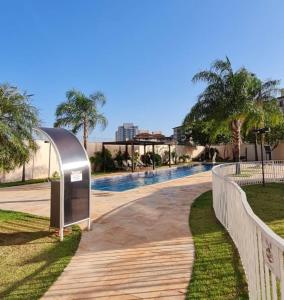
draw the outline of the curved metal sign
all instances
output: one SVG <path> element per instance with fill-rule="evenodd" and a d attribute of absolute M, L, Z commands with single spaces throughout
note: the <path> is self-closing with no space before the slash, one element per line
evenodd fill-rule
<path fill-rule="evenodd" d="M 90 230 L 90 164 L 88 156 L 85 150 L 76 136 L 66 129 L 60 128 L 48 128 L 43 127 L 35 129 L 35 130 L 47 136 L 54 148 L 57 156 L 60 169 L 60 205 L 57 206 L 60 207 L 60 239 L 63 240 L 63 228 L 70 225 L 84 221 L 88 221 L 88 226 Z"/>

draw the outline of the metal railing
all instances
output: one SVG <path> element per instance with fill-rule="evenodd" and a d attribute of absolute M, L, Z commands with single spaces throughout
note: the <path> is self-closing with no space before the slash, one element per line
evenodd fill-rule
<path fill-rule="evenodd" d="M 262 221 L 255 215 L 248 203 L 245 192 L 241 189 L 240 185 L 257 184 L 262 182 L 262 175 L 261 162 L 248 162 L 240 164 L 240 174 L 236 174 L 236 164 L 226 164 L 215 166 L 212 171 L 213 189 L 213 205 L 216 216 L 218 219 L 228 231 L 238 250 L 245 272 L 247 279 L 250 299 L 263 299 L 273 300 L 280 299 L 284 300 L 284 268 L 283 264 L 284 240 L 275 233 Z M 284 161 L 270 161 L 264 163 L 265 177 L 266 182 L 280 182 L 284 180 Z"/>

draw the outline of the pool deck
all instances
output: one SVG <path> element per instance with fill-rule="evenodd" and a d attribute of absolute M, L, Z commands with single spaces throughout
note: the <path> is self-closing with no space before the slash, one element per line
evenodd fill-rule
<path fill-rule="evenodd" d="M 91 232 L 84 231 L 78 250 L 65 270 L 44 296 L 43 299 L 122 299 L 184 299 L 192 268 L 194 256 L 194 249 L 193 242 L 188 225 L 188 218 L 190 206 L 196 197 L 205 191 L 211 188 L 211 172 L 204 172 L 187 177 L 122 192 L 110 192 L 92 191 L 91 208 L 93 223 Z M 49 215 L 50 196 L 49 183 L 0 189 L 0 208 L 22 211 L 45 216 Z"/>

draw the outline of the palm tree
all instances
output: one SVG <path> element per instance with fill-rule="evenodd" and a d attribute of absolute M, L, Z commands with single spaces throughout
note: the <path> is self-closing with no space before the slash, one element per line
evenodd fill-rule
<path fill-rule="evenodd" d="M 244 68 L 242 68 L 234 72 L 230 61 L 226 56 L 226 60 L 216 60 L 212 65 L 211 69 L 199 72 L 192 78 L 193 82 L 203 81 L 208 85 L 198 98 L 198 102 L 194 105 L 190 113 L 186 118 L 192 121 L 214 121 L 216 131 L 225 126 L 229 126 L 232 134 L 233 152 L 234 160 L 240 161 L 241 132 L 244 124 L 248 130 L 252 125 L 249 121 L 252 116 L 256 119 L 260 120 L 265 115 L 267 116 L 263 119 L 272 119 L 275 117 L 274 113 L 279 109 L 273 101 L 269 101 L 274 87 L 273 82 L 262 83 L 256 76 Z M 260 98 L 267 101 L 261 101 L 262 105 L 260 110 L 259 102 Z M 273 109 L 266 109 L 268 106 Z"/>
<path fill-rule="evenodd" d="M 107 125 L 107 121 L 106 117 L 102 114 L 98 112 L 98 105 L 104 106 L 106 99 L 102 92 L 96 92 L 88 96 L 77 90 L 73 89 L 66 92 L 67 101 L 62 103 L 57 106 L 56 113 L 56 121 L 54 125 L 55 127 L 59 127 L 64 126 L 71 128 L 72 132 L 76 134 L 83 128 L 83 134 L 84 148 L 87 149 L 87 142 L 89 134 L 99 123 L 104 130 Z"/>
<path fill-rule="evenodd" d="M 263 127 L 274 127 L 283 124 L 284 120 L 282 111 L 280 109 L 277 101 L 274 96 L 278 90 L 278 86 L 280 82 L 277 80 L 269 80 L 265 82 L 261 82 L 256 76 L 254 81 L 252 81 L 253 97 L 255 102 L 254 109 L 250 110 L 250 111 L 243 126 L 244 128 L 244 134 L 247 134 L 251 129 L 255 129 Z M 258 145 L 257 137 L 256 133 L 254 142 L 255 146 L 255 160 L 258 161 L 257 143 Z M 260 137 L 264 140 L 264 135 Z"/>
<path fill-rule="evenodd" d="M 26 162 L 28 162 L 33 151 L 37 150 L 37 146 L 33 138 L 32 130 L 39 125 L 38 113 L 35 107 L 31 105 L 30 100 L 31 96 L 26 93 L 21 93 L 17 88 L 7 84 L 1 84 L 0 87 L 0 162 L 0 171 L 4 172 L 8 172 L 20 166 L 24 166 Z"/>

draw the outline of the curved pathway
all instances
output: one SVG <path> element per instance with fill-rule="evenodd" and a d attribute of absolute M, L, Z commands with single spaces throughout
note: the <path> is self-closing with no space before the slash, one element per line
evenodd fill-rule
<path fill-rule="evenodd" d="M 188 220 L 189 208 L 194 199 L 203 192 L 211 188 L 211 173 L 207 172 L 188 177 L 120 193 L 106 192 L 93 192 L 92 202 L 93 222 L 92 231 L 83 233 L 79 248 L 72 260 L 59 278 L 43 297 L 45 299 L 168 299 L 184 299 L 191 272 L 194 255 L 193 241 L 188 226 Z M 27 202 L 9 200 L 5 205 L 2 197 L 6 190 L 0 192 L 0 208 L 17 209 L 18 206 L 27 208 Z M 49 188 L 39 185 L 39 190 L 42 188 L 38 201 L 45 200 L 46 196 L 43 191 Z M 39 206 L 42 215 L 44 201 Z M 36 213 L 34 203 L 31 207 L 33 213 Z M 48 215 L 48 202 L 44 213 Z M 31 201 L 36 201 L 34 194 Z"/>

